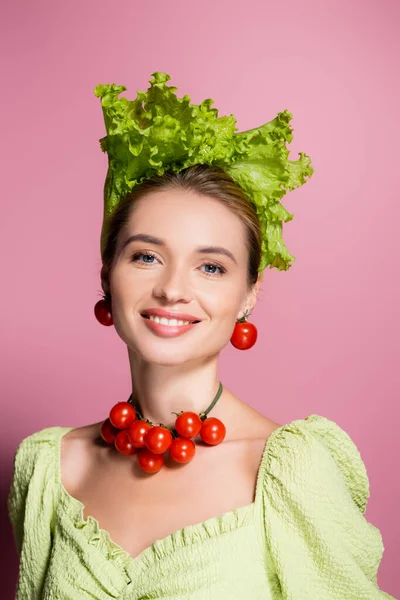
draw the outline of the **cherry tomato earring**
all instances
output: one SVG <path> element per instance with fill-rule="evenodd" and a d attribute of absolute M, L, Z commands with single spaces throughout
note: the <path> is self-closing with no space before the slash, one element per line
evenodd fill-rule
<path fill-rule="evenodd" d="M 242 350 L 246 350 L 252 347 L 256 342 L 258 334 L 257 329 L 254 324 L 247 322 L 247 317 L 250 313 L 246 310 L 241 318 L 237 320 L 233 333 L 230 340 L 233 346 L 238 349 Z"/>
<path fill-rule="evenodd" d="M 109 326 L 113 325 L 113 321 L 111 309 L 111 304 L 110 300 L 104 298 L 95 304 L 94 311 L 96 318 L 101 324 L 105 326 Z"/>

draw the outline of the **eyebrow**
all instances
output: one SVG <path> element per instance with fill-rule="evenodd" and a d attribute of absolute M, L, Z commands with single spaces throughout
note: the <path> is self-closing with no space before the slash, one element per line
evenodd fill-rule
<path fill-rule="evenodd" d="M 126 239 L 122 245 L 121 252 L 125 249 L 126 246 L 135 241 L 140 241 L 153 244 L 162 246 L 166 246 L 165 241 L 159 238 L 152 236 L 148 234 L 135 234 Z M 221 246 L 206 246 L 202 247 L 197 247 L 194 251 L 204 254 L 220 254 L 224 255 L 228 257 L 236 264 L 238 264 L 233 254 L 227 249 Z"/>

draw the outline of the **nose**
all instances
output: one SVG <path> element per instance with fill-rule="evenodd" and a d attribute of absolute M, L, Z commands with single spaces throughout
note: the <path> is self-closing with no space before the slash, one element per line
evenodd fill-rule
<path fill-rule="evenodd" d="M 192 294 L 190 289 L 188 273 L 184 266 L 180 268 L 175 265 L 169 265 L 164 268 L 153 288 L 153 293 L 155 297 L 165 299 L 168 303 L 175 304 L 180 302 L 189 303 L 192 299 Z"/>

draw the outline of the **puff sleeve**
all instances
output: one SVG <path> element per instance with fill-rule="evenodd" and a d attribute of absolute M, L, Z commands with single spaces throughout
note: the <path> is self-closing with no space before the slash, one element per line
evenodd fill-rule
<path fill-rule="evenodd" d="M 7 499 L 8 515 L 12 526 L 15 544 L 20 558 L 20 572 L 25 572 L 24 583 L 19 579 L 17 587 L 16 598 L 29 598 L 33 600 L 40 597 L 42 587 L 51 550 L 52 538 L 52 524 L 54 512 L 54 463 L 51 450 L 54 439 L 54 428 L 48 428 L 30 435 L 22 440 L 17 448 L 14 457 L 12 477 Z"/>
<path fill-rule="evenodd" d="M 311 415 L 305 419 L 296 421 L 275 430 L 270 436 L 268 452 L 263 468 L 263 521 L 265 525 L 266 543 L 281 586 L 281 597 L 285 600 L 396 600 L 391 596 L 378 588 L 377 573 L 384 549 L 380 531 L 365 519 L 364 515 L 369 495 L 369 482 L 365 466 L 356 446 L 347 433 L 334 422 L 320 415 Z"/>

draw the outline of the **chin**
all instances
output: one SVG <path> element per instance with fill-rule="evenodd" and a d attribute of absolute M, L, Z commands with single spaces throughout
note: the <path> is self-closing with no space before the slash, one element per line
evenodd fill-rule
<path fill-rule="evenodd" d="M 182 363 L 183 361 L 190 360 L 197 357 L 199 349 L 203 346 L 197 341 L 185 339 L 184 341 L 184 336 L 173 338 L 164 338 L 145 332 L 131 330 L 129 335 L 122 338 L 129 348 L 143 360 L 146 362 L 167 365 L 176 365 Z"/>
<path fill-rule="evenodd" d="M 159 344 L 153 341 L 150 346 L 140 344 L 137 346 L 135 351 L 139 354 L 142 360 L 150 364 L 156 364 L 162 366 L 177 366 L 189 361 L 200 358 L 195 349 L 191 349 L 186 346 L 180 348 Z"/>

